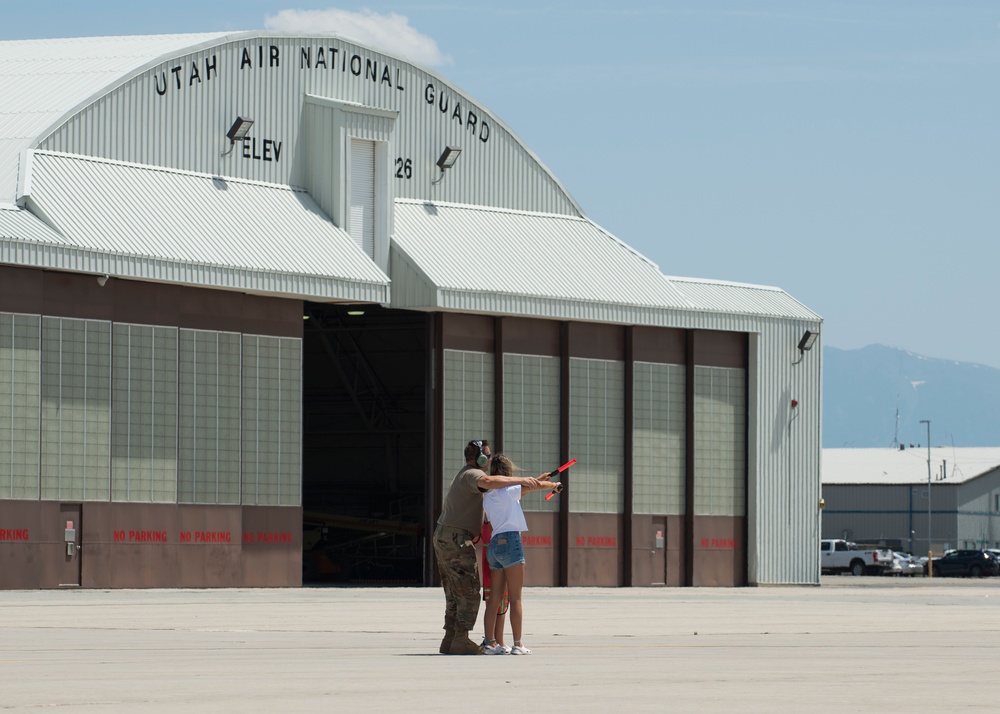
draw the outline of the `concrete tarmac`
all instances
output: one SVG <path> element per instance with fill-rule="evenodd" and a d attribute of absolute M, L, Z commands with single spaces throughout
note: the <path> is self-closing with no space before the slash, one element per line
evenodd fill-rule
<path fill-rule="evenodd" d="M 327 588 L 211 590 L 97 590 L 0 592 L 0 712 L 118 713 L 151 712 L 496 712 L 809 712 L 996 712 L 1000 707 L 1000 580 L 860 578 L 824 577 L 822 587 L 698 588 L 676 589 L 527 588 L 525 595 L 525 642 L 535 652 L 529 656 L 439 656 L 444 599 L 436 588 Z"/>

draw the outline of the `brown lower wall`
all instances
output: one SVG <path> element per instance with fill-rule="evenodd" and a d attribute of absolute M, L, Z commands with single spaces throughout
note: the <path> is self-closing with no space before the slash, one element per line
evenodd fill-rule
<path fill-rule="evenodd" d="M 549 512 L 527 512 L 525 515 L 529 530 L 522 534 L 526 563 L 525 584 L 529 586 L 558 586 L 558 556 L 559 550 L 558 527 L 558 514 Z"/>
<path fill-rule="evenodd" d="M 212 587 L 296 587 L 301 585 L 302 509 L 295 507 L 238 506 L 210 506 L 179 504 L 139 504 L 96 502 L 9 501 L 0 501 L 0 589 L 50 588 L 73 584 L 94 588 Z M 77 552 L 72 557 L 66 554 L 65 531 L 68 519 L 75 519 Z"/>
<path fill-rule="evenodd" d="M 743 586 L 747 584 L 746 575 L 746 519 L 742 517 L 712 516 L 697 516 L 694 520 L 693 547 L 694 559 L 693 586 Z"/>
<path fill-rule="evenodd" d="M 615 514 L 570 514 L 569 542 L 567 549 L 569 560 L 569 586 L 623 586 L 623 517 Z M 684 515 L 643 515 L 632 515 L 632 577 L 629 585 L 639 587 L 680 587 L 685 585 L 685 558 Z M 746 586 L 746 568 L 745 517 L 695 517 L 693 586 Z M 526 562 L 525 584 L 529 586 L 557 586 L 559 575 L 558 513 L 529 512 L 525 514 L 529 529 L 523 536 Z"/>
<path fill-rule="evenodd" d="M 623 563 L 621 549 L 623 541 L 622 534 L 622 516 L 617 514 L 570 513 L 569 517 L 568 570 L 568 586 L 603 586 L 614 587 L 622 585 Z"/>

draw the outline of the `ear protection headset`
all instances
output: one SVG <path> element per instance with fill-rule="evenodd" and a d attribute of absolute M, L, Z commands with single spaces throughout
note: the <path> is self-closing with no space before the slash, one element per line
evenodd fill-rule
<path fill-rule="evenodd" d="M 480 440 L 475 440 L 470 443 L 478 448 L 479 454 L 476 459 L 476 463 L 479 468 L 484 468 L 489 462 L 490 457 L 485 454 L 483 450 L 484 450 L 483 442 Z"/>

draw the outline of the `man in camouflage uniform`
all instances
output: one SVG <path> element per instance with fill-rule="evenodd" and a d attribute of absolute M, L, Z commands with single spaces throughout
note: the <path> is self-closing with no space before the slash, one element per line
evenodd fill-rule
<path fill-rule="evenodd" d="M 542 488 L 541 482 L 549 478 L 547 474 L 536 479 L 507 476 L 489 476 L 485 470 L 490 458 L 490 448 L 487 439 L 468 442 L 464 451 L 466 465 L 458 472 L 445 498 L 434 535 L 433 543 L 441 581 L 446 597 L 445 634 L 438 651 L 443 654 L 472 655 L 482 654 L 482 647 L 469 638 L 469 632 L 476 626 L 481 594 L 481 581 L 474 539 L 481 532 L 484 519 L 483 494 L 488 490 L 517 484 L 532 490 Z"/>

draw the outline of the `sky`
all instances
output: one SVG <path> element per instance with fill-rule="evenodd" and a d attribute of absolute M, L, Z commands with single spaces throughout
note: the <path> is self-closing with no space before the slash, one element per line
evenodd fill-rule
<path fill-rule="evenodd" d="M 590 218 L 657 264 L 664 274 L 778 286 L 823 317 L 822 345 L 850 350 L 877 343 L 931 357 L 1000 367 L 1000 331 L 994 310 L 1000 301 L 1000 2 L 993 0 L 857 0 L 851 1 L 629 0 L 508 0 L 504 2 L 192 2 L 0 0 L 0 40 L 84 36 L 274 29 L 335 31 L 433 69 L 499 117 L 550 169 Z"/>

